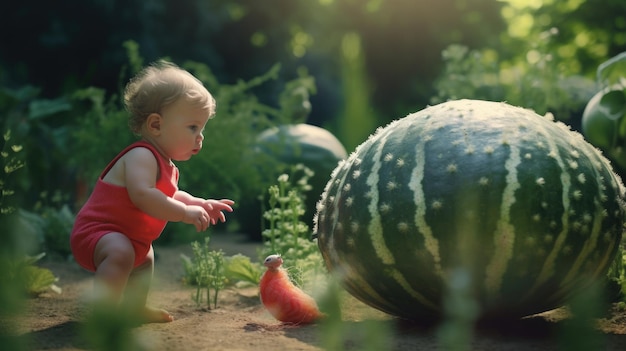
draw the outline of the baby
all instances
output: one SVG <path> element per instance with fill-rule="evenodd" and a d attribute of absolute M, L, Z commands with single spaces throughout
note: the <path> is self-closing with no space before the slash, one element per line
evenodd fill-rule
<path fill-rule="evenodd" d="M 153 241 L 158 238 L 168 221 L 181 221 L 195 226 L 197 231 L 203 231 L 219 222 L 226 222 L 224 211 L 232 212 L 234 201 L 227 199 L 216 200 L 198 198 L 178 189 L 179 171 L 172 161 L 186 161 L 202 149 L 204 124 L 215 115 L 215 100 L 199 80 L 186 71 L 173 64 L 161 61 L 144 69 L 127 84 L 123 98 L 130 115 L 129 128 L 142 139 L 125 148 L 109 163 L 100 176 L 91 195 L 77 215 L 70 240 L 73 254 L 77 262 L 86 269 L 95 273 L 95 291 L 97 296 L 124 308 L 134 308 L 141 322 L 169 322 L 174 319 L 167 311 L 146 305 L 154 264 Z"/>

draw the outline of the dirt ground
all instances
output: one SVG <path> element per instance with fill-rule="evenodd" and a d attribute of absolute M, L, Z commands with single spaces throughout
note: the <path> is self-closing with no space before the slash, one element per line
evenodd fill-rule
<path fill-rule="evenodd" d="M 171 247 L 158 247 L 154 287 L 150 297 L 152 304 L 170 311 L 176 317 L 173 323 L 144 325 L 132 331 L 146 350 L 170 350 L 175 351 L 198 350 L 324 350 L 323 325 L 291 327 L 281 325 L 266 312 L 260 302 L 256 288 L 229 288 L 222 292 L 216 309 L 198 308 L 190 296 L 194 289 L 181 283 L 183 271 L 180 254 L 184 253 L 190 256 L 190 244 Z M 28 309 L 16 322 L 22 336 L 27 339 L 32 350 L 88 350 L 88 345 L 78 337 L 85 308 L 82 299 L 92 286 L 92 276 L 73 263 L 61 262 L 46 262 L 45 266 L 53 271 L 60 279 L 58 284 L 63 290 L 61 294 L 47 293 L 28 302 Z M 570 350 L 559 333 L 566 320 L 561 309 L 508 324 L 477 327 L 471 339 L 471 350 Z M 343 328 L 342 345 L 345 350 L 361 350 L 365 348 L 363 334 L 358 327 L 374 320 L 393 331 L 387 347 L 394 350 L 441 350 L 436 327 L 411 324 L 392 318 L 349 297 L 342 307 Z M 598 321 L 597 350 L 626 350 L 626 312 L 614 308 L 607 317 Z M 245 236 L 233 234 L 217 234 L 211 237 L 211 247 L 221 249 L 228 255 L 240 253 L 256 259 L 256 244 L 247 242 Z"/>

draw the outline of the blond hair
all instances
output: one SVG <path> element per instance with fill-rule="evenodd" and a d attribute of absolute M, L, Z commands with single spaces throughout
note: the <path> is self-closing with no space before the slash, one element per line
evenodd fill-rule
<path fill-rule="evenodd" d="M 160 113 L 162 108 L 182 98 L 197 107 L 208 110 L 210 118 L 215 114 L 216 103 L 214 98 L 203 85 L 201 81 L 185 70 L 170 62 L 164 61 L 158 61 L 145 68 L 129 81 L 124 92 L 124 101 L 126 108 L 130 114 L 129 127 L 135 134 L 139 134 L 148 116 L 153 113 Z"/>

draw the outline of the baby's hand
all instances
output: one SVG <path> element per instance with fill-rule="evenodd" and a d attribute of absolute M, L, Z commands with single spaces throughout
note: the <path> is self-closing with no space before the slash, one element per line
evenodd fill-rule
<path fill-rule="evenodd" d="M 203 231 L 207 229 L 211 223 L 211 218 L 204 207 L 192 205 L 188 205 L 185 209 L 185 213 L 182 222 L 194 225 L 196 228 L 197 232 Z"/>
<path fill-rule="evenodd" d="M 234 201 L 227 199 L 213 200 L 215 199 L 206 199 L 202 205 L 209 215 L 211 224 L 214 225 L 217 223 L 218 219 L 222 223 L 226 221 L 225 215 L 222 211 L 232 212 L 233 210 L 231 206 L 234 204 Z"/>

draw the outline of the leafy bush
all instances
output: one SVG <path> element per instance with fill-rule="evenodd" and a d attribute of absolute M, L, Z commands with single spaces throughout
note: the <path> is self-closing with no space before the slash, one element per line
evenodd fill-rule
<path fill-rule="evenodd" d="M 50 255 L 59 256 L 64 259 L 69 258 L 71 254 L 70 241 L 70 235 L 74 221 L 75 216 L 66 202 L 66 196 L 57 191 L 50 197 L 44 192 L 32 211 L 30 211 L 20 208 L 17 212 L 19 236 L 29 242 L 28 246 L 24 247 L 24 252 L 32 254 L 43 251 Z"/>
<path fill-rule="evenodd" d="M 45 207 L 41 215 L 45 222 L 44 233 L 44 249 L 48 252 L 57 254 L 67 259 L 71 254 L 70 241 L 70 233 L 71 233 L 74 221 L 74 215 L 67 204 L 64 204 L 57 208 L 53 207 Z"/>
<path fill-rule="evenodd" d="M 78 194 L 78 201 L 85 200 L 99 175 L 110 160 L 125 147 L 137 140 L 128 127 L 128 115 L 118 100 L 117 95 L 106 99 L 104 90 L 92 87 L 75 91 L 71 97 L 78 110 L 82 111 L 82 117 L 78 122 L 72 133 L 74 149 L 80 151 L 73 154 L 69 160 L 73 166 L 77 168 L 79 187 L 84 185 L 85 189 L 77 189 L 83 193 Z"/>
<path fill-rule="evenodd" d="M 22 157 L 23 176 L 14 183 L 14 190 L 20 192 L 24 206 L 30 206 L 34 203 L 41 192 L 52 189 L 60 189 L 66 192 L 74 191 L 72 171 L 67 165 L 67 156 L 70 152 L 70 131 L 73 126 L 73 120 L 76 115 L 72 113 L 72 103 L 65 97 L 50 99 L 39 97 L 40 89 L 30 86 L 25 86 L 18 89 L 0 88 L 0 114 L 3 115 L 4 128 L 10 130 L 13 137 L 20 141 L 20 147 L 27 151 Z"/>
<path fill-rule="evenodd" d="M 467 47 L 455 44 L 449 46 L 441 54 L 446 65 L 435 84 L 437 93 L 430 101 L 435 104 L 448 100 L 465 98 L 495 101 L 505 101 L 513 105 L 532 109 L 540 114 L 551 113 L 558 119 L 578 123 L 574 116 L 579 116 L 587 101 L 593 93 L 593 82 L 585 77 L 565 75 L 561 70 L 557 57 L 548 51 L 550 41 L 558 32 L 555 28 L 541 34 L 520 51 L 529 53 L 521 60 L 506 61 L 494 49 L 471 50 Z"/>

